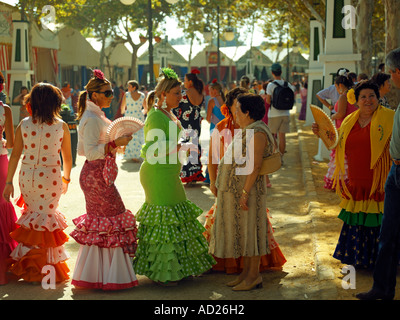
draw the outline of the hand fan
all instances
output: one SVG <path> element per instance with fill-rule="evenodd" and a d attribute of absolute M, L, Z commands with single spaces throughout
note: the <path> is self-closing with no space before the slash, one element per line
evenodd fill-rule
<path fill-rule="evenodd" d="M 129 136 L 135 133 L 141 129 L 143 128 L 144 124 L 142 121 L 136 118 L 132 117 L 120 117 L 112 122 L 108 127 L 107 130 L 106 139 L 106 143 L 107 143 L 116 139 L 122 136 Z"/>
<path fill-rule="evenodd" d="M 334 123 L 328 115 L 319 107 L 311 104 L 310 107 L 312 113 L 315 121 L 319 127 L 319 136 L 327 148 L 331 150 L 335 148 L 337 144 L 339 139 L 338 132 Z"/>

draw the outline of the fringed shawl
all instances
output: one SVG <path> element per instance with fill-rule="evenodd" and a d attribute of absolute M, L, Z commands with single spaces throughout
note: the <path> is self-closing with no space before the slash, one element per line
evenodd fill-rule
<path fill-rule="evenodd" d="M 392 134 L 393 121 L 394 117 L 394 111 L 384 107 L 378 106 L 371 119 L 370 136 L 371 158 L 370 168 L 373 170 L 373 180 L 370 193 L 370 196 L 377 191 L 383 194 L 386 179 L 390 169 L 391 160 L 389 150 L 390 139 Z M 336 167 L 333 176 L 333 185 L 340 196 L 344 194 L 351 199 L 352 197 L 344 181 L 345 171 L 345 148 L 347 139 L 353 127 L 359 119 L 360 110 L 357 110 L 345 118 L 339 130 L 339 142 L 336 148 L 336 156 L 335 161 Z"/>

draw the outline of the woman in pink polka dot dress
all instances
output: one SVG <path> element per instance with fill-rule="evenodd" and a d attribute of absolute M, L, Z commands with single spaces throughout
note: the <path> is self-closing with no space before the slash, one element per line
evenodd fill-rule
<path fill-rule="evenodd" d="M 55 270 L 55 282 L 61 282 L 69 278 L 68 274 L 69 269 L 65 261 L 69 258 L 64 248 L 64 244 L 69 238 L 63 231 L 67 226 L 66 219 L 57 209 L 60 196 L 67 191 L 72 162 L 70 135 L 68 125 L 57 116 L 61 108 L 62 96 L 59 89 L 49 84 L 39 83 L 33 87 L 26 100 L 32 116 L 23 119 L 17 128 L 15 136 L 15 144 L 10 159 L 9 167 L 4 194 L 7 199 L 13 196 L 14 190 L 12 182 L 21 154 L 24 153 L 19 174 L 19 184 L 24 205 L 21 216 L 17 222 L 20 227 L 11 233 L 11 237 L 19 243 L 11 254 L 13 261 L 10 271 L 27 282 L 41 282 L 43 277 L 42 270 L 43 266 L 53 266 Z M 63 157 L 63 178 L 61 172 L 60 151 Z"/>
<path fill-rule="evenodd" d="M 6 274 L 7 268 L 7 262 L 12 251 L 17 245 L 16 241 L 9 236 L 9 233 L 16 229 L 16 225 L 17 217 L 13 205 L 6 199 L 2 196 L 4 188 L 6 184 L 6 179 L 8 167 L 8 149 L 13 147 L 14 141 L 14 130 L 11 109 L 0 101 L 0 285 L 4 285 L 8 282 Z M 3 131 L 6 135 L 6 139 L 3 138 Z"/>

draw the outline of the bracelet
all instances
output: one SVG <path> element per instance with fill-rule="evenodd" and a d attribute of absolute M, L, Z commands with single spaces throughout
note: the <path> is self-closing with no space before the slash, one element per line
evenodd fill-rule
<path fill-rule="evenodd" d="M 6 182 L 6 184 L 11 185 L 14 183 L 12 182 Z"/>
<path fill-rule="evenodd" d="M 242 195 L 249 196 L 249 194 L 244 188 L 242 191 Z"/>
<path fill-rule="evenodd" d="M 71 180 L 69 179 L 67 179 L 63 176 L 62 175 L 62 180 L 64 183 L 69 184 Z"/>

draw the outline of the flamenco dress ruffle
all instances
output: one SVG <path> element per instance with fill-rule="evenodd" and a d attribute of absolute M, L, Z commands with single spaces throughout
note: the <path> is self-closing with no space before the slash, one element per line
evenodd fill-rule
<path fill-rule="evenodd" d="M 132 267 L 132 259 L 136 250 L 136 235 L 137 231 L 136 220 L 132 213 L 124 207 L 120 196 L 114 184 L 107 186 L 102 176 L 102 169 L 106 160 L 100 159 L 94 161 L 86 162 L 81 172 L 80 183 L 85 195 L 87 213 L 74 219 L 75 228 L 69 235 L 81 245 L 79 251 L 71 283 L 75 286 L 94 289 L 115 290 L 130 288 L 139 285 Z M 119 214 L 111 215 L 117 211 Z"/>
<path fill-rule="evenodd" d="M 273 235 L 274 230 L 273 229 L 269 219 L 269 213 L 267 208 L 267 212 L 268 238 L 268 242 L 270 253 L 263 256 L 261 256 L 259 270 L 261 272 L 268 270 L 281 269 L 286 262 L 287 261 Z M 211 268 L 216 271 L 220 271 L 224 272 L 228 274 L 240 273 L 243 269 L 243 257 L 235 258 L 220 258 L 213 256 L 217 263 Z M 206 220 L 204 226 L 206 230 L 203 234 L 209 243 L 211 235 L 210 232 L 215 219 L 214 215 L 216 207 L 215 203 L 206 215 Z"/>
<path fill-rule="evenodd" d="M 17 277 L 29 282 L 41 282 L 44 275 L 42 272 L 44 266 L 50 266 L 54 267 L 56 282 L 61 282 L 69 279 L 69 269 L 65 261 L 70 257 L 64 248 L 64 244 L 68 241 L 68 237 L 63 230 L 68 227 L 65 217 L 57 210 L 53 213 L 36 212 L 31 210 L 24 205 L 21 216 L 16 223 L 19 227 L 13 231 L 10 235 L 19 244 L 13 251 L 10 256 L 12 260 L 9 271 L 16 275 Z M 23 199 L 21 196 L 18 203 L 23 203 Z"/>
<path fill-rule="evenodd" d="M 152 280 L 161 282 L 178 281 L 186 277 L 193 275 L 198 275 L 210 269 L 215 262 L 211 255 L 208 254 L 208 245 L 206 240 L 202 234 L 204 232 L 204 228 L 196 218 L 202 214 L 202 210 L 189 200 L 186 200 L 173 205 L 155 205 L 145 202 L 136 215 L 138 223 L 140 223 L 138 233 L 139 244 L 134 261 L 135 272 L 146 276 Z"/>

